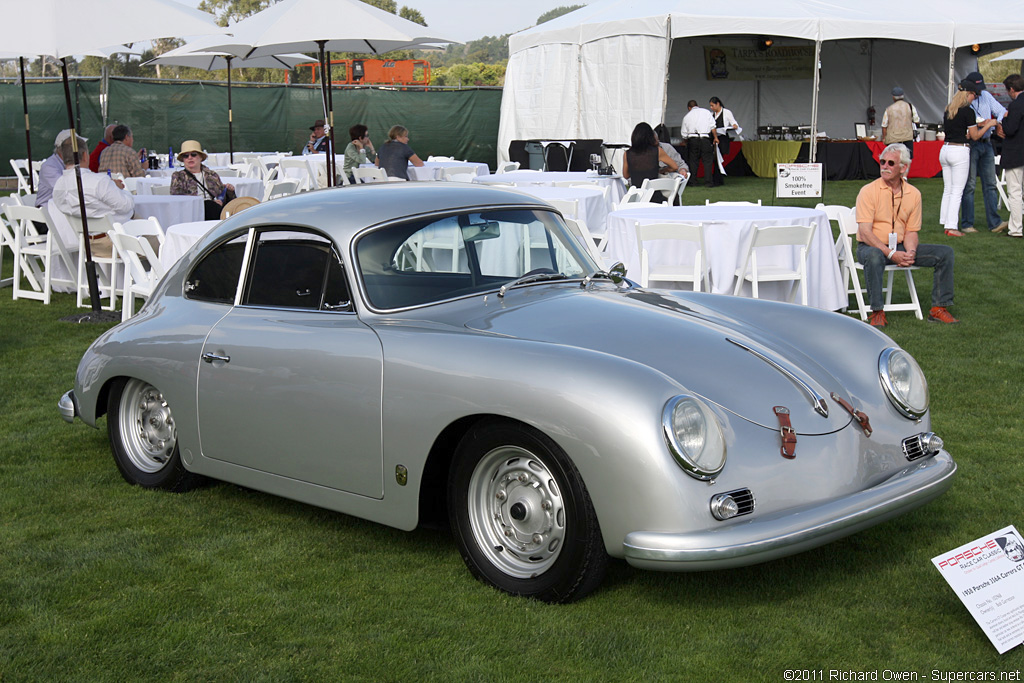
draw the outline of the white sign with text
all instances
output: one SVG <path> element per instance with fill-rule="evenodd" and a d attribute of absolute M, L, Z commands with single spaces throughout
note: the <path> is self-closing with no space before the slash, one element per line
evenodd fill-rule
<path fill-rule="evenodd" d="M 1012 525 L 931 559 L 933 563 L 961 600 L 1000 654 L 1024 642 L 1024 544 L 1016 528 Z"/>
<path fill-rule="evenodd" d="M 801 164 L 797 163 L 785 164 L 777 164 L 777 177 L 776 196 L 780 198 L 785 197 L 822 197 L 822 164 L 816 163 Z"/>

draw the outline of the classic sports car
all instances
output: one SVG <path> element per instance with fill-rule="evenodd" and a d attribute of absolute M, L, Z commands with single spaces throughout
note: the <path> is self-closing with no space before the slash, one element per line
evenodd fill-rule
<path fill-rule="evenodd" d="M 128 483 L 183 492 L 208 476 L 408 530 L 445 519 L 472 574 L 502 590 L 553 602 L 576 600 L 600 584 L 609 555 L 650 570 L 707 570 L 762 562 L 818 546 L 917 507 L 947 490 L 957 466 L 930 429 L 927 383 L 915 360 L 877 330 L 840 314 L 746 298 L 644 289 L 623 278 L 619 267 L 604 273 L 551 206 L 513 190 L 448 183 L 407 183 L 329 189 L 277 200 L 241 212 L 215 227 L 171 269 L 138 315 L 102 334 L 82 358 L 73 387 L 60 401 L 62 416 L 95 426 L 104 413 L 116 465 Z"/>

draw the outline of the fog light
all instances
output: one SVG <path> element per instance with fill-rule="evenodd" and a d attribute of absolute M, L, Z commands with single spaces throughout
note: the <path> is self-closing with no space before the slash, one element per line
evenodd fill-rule
<path fill-rule="evenodd" d="M 929 431 L 922 436 L 922 447 L 930 454 L 935 454 L 943 448 L 944 444 L 943 440 L 939 436 Z"/>
<path fill-rule="evenodd" d="M 714 496 L 711 500 L 710 505 L 712 515 L 719 520 L 726 520 L 739 515 L 739 505 L 735 499 L 729 493 L 725 493 Z"/>

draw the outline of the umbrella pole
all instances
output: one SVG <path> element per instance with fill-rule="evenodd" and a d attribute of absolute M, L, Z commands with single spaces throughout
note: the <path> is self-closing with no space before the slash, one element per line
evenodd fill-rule
<path fill-rule="evenodd" d="M 325 40 L 316 41 L 319 49 L 320 76 L 324 116 L 325 121 L 329 119 L 328 94 L 325 57 Z M 326 156 L 327 183 L 328 187 L 333 186 L 332 177 L 330 146 L 328 142 L 327 158 Z"/>
<path fill-rule="evenodd" d="M 329 156 L 331 164 L 331 170 L 329 174 L 331 185 L 333 185 L 337 175 L 336 171 L 335 138 L 333 114 L 333 81 L 331 71 L 331 55 L 329 50 L 326 55 L 328 105 L 329 115 L 328 122 L 330 126 L 328 138 L 329 140 Z"/>
<path fill-rule="evenodd" d="M 78 137 L 74 125 L 74 121 L 66 62 L 66 57 L 61 59 L 62 77 L 65 96 L 69 127 L 71 132 L 77 189 L 81 214 L 84 241 L 85 257 L 85 264 L 89 288 L 92 313 L 98 315 L 101 311 L 95 264 L 92 259 L 90 243 L 91 239 L 88 231 L 84 192 L 81 176 L 80 161 L 77 141 Z M 116 277 L 116 273 L 112 273 L 112 279 Z"/>
<path fill-rule="evenodd" d="M 30 193 L 35 193 L 32 166 L 32 158 L 30 136 L 30 129 L 29 116 L 27 102 L 26 81 L 24 61 L 24 57 L 19 57 L 24 114 L 26 143 L 28 171 L 28 176 Z"/>
<path fill-rule="evenodd" d="M 226 56 L 227 68 L 227 84 L 228 106 L 229 142 L 229 155 L 230 163 L 234 164 L 233 155 L 233 117 L 232 110 L 231 87 L 231 62 L 232 56 Z"/>

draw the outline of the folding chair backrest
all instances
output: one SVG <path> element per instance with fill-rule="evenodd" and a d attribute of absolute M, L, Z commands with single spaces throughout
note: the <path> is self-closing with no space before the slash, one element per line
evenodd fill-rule
<path fill-rule="evenodd" d="M 707 198 L 704 205 L 713 206 L 763 206 L 761 201 L 759 198 L 756 202 L 744 201 L 724 201 L 712 202 Z"/>
<path fill-rule="evenodd" d="M 281 180 L 271 181 L 266 184 L 266 189 L 263 201 L 268 201 L 275 198 L 286 196 L 297 193 L 299 188 L 299 182 L 293 179 L 288 180 Z"/>
<path fill-rule="evenodd" d="M 504 162 L 498 165 L 496 172 L 497 174 L 506 173 L 520 169 L 520 162 Z"/>
<path fill-rule="evenodd" d="M 681 176 L 670 177 L 654 179 L 645 179 L 642 184 L 642 190 L 660 191 L 666 199 L 670 202 L 674 199 L 678 191 L 679 186 L 682 180 Z"/>
<path fill-rule="evenodd" d="M 371 167 L 363 168 L 357 167 L 353 169 L 353 175 L 357 183 L 380 182 L 387 181 L 387 175 L 385 170 L 381 168 Z"/>
<path fill-rule="evenodd" d="M 569 217 L 576 218 L 578 215 L 578 200 L 558 199 L 553 198 L 545 201 L 559 211 L 564 217 Z"/>

